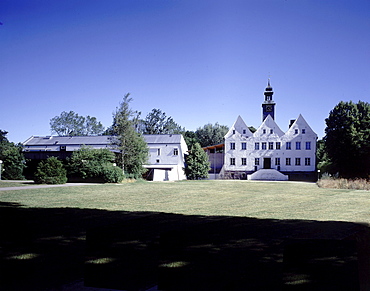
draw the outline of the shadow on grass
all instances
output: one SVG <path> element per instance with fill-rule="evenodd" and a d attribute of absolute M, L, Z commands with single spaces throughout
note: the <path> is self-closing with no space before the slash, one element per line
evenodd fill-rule
<path fill-rule="evenodd" d="M 367 226 L 355 223 L 260 219 L 242 217 L 198 216 L 163 213 L 110 211 L 91 209 L 61 208 L 25 208 L 16 203 L 0 203 L 1 235 L 0 290 L 63 290 L 63 285 L 84 278 L 86 286 L 127 290 L 142 290 L 157 285 L 162 290 L 368 290 L 367 274 L 369 263 L 369 232 Z"/>

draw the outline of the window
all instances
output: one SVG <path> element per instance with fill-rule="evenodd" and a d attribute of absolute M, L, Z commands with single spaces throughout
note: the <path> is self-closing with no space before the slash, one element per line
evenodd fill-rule
<path fill-rule="evenodd" d="M 259 158 L 255 158 L 255 165 L 259 165 Z"/>
<path fill-rule="evenodd" d="M 259 150 L 259 143 L 257 143 L 259 142 L 255 143 L 255 150 Z"/>
<path fill-rule="evenodd" d="M 246 129 L 243 129 L 243 134 L 246 134 Z"/>
<path fill-rule="evenodd" d="M 295 158 L 295 164 L 296 166 L 300 166 L 301 164 L 301 159 L 299 158 Z"/>
<path fill-rule="evenodd" d="M 262 142 L 262 150 L 266 150 L 267 147 L 267 143 L 266 142 Z"/>
<path fill-rule="evenodd" d="M 235 158 L 230 158 L 230 165 L 235 165 Z"/>
<path fill-rule="evenodd" d="M 280 150 L 281 148 L 281 143 L 280 142 L 276 142 L 276 150 Z"/>
<path fill-rule="evenodd" d="M 173 154 L 177 156 L 178 154 L 178 149 L 176 148 L 174 148 L 174 150 Z"/>
<path fill-rule="evenodd" d="M 311 150 L 311 142 L 306 142 L 306 150 Z"/>
<path fill-rule="evenodd" d="M 295 134 L 298 134 L 298 129 L 295 129 Z"/>
<path fill-rule="evenodd" d="M 266 134 L 266 129 L 263 129 L 263 134 Z"/>
<path fill-rule="evenodd" d="M 157 158 L 156 163 L 159 163 L 161 161 L 158 159 Z"/>
<path fill-rule="evenodd" d="M 286 142 L 286 148 L 287 150 L 291 150 L 291 142 Z"/>
<path fill-rule="evenodd" d="M 244 142 L 240 145 L 242 145 L 242 150 L 246 150 L 246 143 Z"/>
<path fill-rule="evenodd" d="M 270 129 L 270 134 L 273 134 L 273 129 Z"/>
<path fill-rule="evenodd" d="M 300 150 L 301 148 L 301 142 L 296 142 L 296 150 Z"/>
<path fill-rule="evenodd" d="M 310 166 L 311 162 L 310 164 L 310 158 L 305 158 L 305 166 Z"/>
<path fill-rule="evenodd" d="M 235 150 L 235 143 L 230 143 L 230 148 L 231 150 Z"/>
<path fill-rule="evenodd" d="M 272 150 L 273 149 L 273 145 L 274 143 L 273 142 L 269 142 L 269 150 Z"/>
<path fill-rule="evenodd" d="M 280 158 L 275 158 L 275 165 L 278 166 L 280 165 Z"/>
<path fill-rule="evenodd" d="M 233 134 L 235 134 L 235 128 L 233 131 Z"/>
<path fill-rule="evenodd" d="M 305 129 L 302 129 L 302 134 L 305 134 Z"/>
<path fill-rule="evenodd" d="M 243 158 L 241 159 L 242 165 L 246 165 L 247 163 L 247 159 L 245 158 Z"/>
<path fill-rule="evenodd" d="M 159 157 L 160 153 L 160 149 L 161 148 L 157 149 L 157 154 Z"/>
<path fill-rule="evenodd" d="M 289 166 L 291 165 L 291 158 L 286 158 L 286 165 Z"/>

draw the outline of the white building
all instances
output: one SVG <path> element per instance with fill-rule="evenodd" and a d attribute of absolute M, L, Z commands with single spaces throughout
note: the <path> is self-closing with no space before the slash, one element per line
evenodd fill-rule
<path fill-rule="evenodd" d="M 185 155 L 188 150 L 185 140 L 181 134 L 164 134 L 160 135 L 143 135 L 149 147 L 149 155 L 148 164 L 143 166 L 148 169 L 147 178 L 154 181 L 165 181 L 186 180 L 186 176 L 183 169 L 185 166 Z"/>
<path fill-rule="evenodd" d="M 289 128 L 285 133 L 281 130 L 274 120 L 275 114 L 275 104 L 272 98 L 273 92 L 269 82 L 265 92 L 265 100 L 262 105 L 263 117 L 263 121 L 257 131 L 252 133 L 240 115 L 225 136 L 224 153 L 224 164 L 220 174 L 222 178 L 251 179 L 276 180 L 315 180 L 316 176 L 316 145 L 317 135 L 310 127 L 301 114 L 296 120 L 291 120 Z"/>
<path fill-rule="evenodd" d="M 181 134 L 177 134 L 169 135 L 166 134 L 162 135 L 144 135 L 144 138 L 147 143 L 149 150 L 149 154 L 148 163 L 144 167 L 148 169 L 147 176 L 148 180 L 161 181 L 170 181 L 186 179 L 183 169 L 185 166 L 185 155 L 188 150 L 184 139 Z M 53 156 L 63 159 L 71 156 L 73 152 L 79 149 L 83 146 L 88 146 L 97 149 L 107 149 L 115 151 L 114 140 L 114 136 L 33 136 L 23 143 L 23 149 L 26 159 L 32 160 L 36 162 L 47 158 Z"/>

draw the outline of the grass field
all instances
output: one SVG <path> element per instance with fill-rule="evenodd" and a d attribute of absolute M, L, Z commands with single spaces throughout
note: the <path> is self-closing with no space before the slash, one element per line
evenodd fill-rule
<path fill-rule="evenodd" d="M 145 182 L 118 184 L 120 185 L 97 185 L 63 188 L 29 189 L 13 191 L 0 191 L 0 201 L 18 203 L 25 207 L 51 208 L 60 207 L 130 211 L 150 211 L 185 214 L 206 215 L 222 215 L 243 216 L 260 218 L 293 219 L 327 220 L 361 222 L 370 222 L 370 191 L 352 190 L 328 189 L 319 188 L 315 183 L 283 182 L 263 182 L 219 180 L 215 181 L 189 181 L 166 183 Z"/>
<path fill-rule="evenodd" d="M 171 282 L 163 285 L 166 290 L 196 290 L 193 286 L 181 289 L 178 284 L 185 287 L 191 276 L 200 290 L 207 290 L 203 283 L 215 282 L 211 290 L 244 290 L 239 286 L 250 286 L 247 290 L 324 290 L 336 283 L 346 289 L 357 284 L 355 252 L 350 244 L 343 252 L 343 244 L 320 245 L 319 249 L 331 253 L 316 261 L 313 268 L 303 275 L 293 267 L 282 264 L 287 238 L 310 236 L 328 239 L 342 237 L 348 233 L 354 233 L 364 223 L 370 223 L 370 191 L 327 189 L 320 188 L 314 183 L 229 181 L 189 181 L 161 183 L 151 182 L 140 182 L 115 185 L 97 185 L 0 191 L 0 217 L 1 221 L 0 256 L 0 290 L 74 290 L 67 287 L 70 282 L 84 278 L 91 286 L 132 290 L 140 290 L 157 283 L 158 277 L 174 278 Z M 337 275 L 328 278 L 322 289 L 317 284 L 329 269 Z M 333 249 L 343 257 L 333 260 Z M 161 252 L 161 268 L 156 273 Z M 173 250 L 182 249 L 180 258 Z M 312 256 L 322 255 L 311 250 Z M 164 234 L 159 245 L 159 233 Z M 234 286 L 227 286 L 232 278 Z M 310 242 L 303 247 L 312 248 Z M 201 269 L 202 277 L 196 277 Z M 0 181 L 0 187 L 7 187 Z M 168 246 L 164 251 L 159 247 Z"/>

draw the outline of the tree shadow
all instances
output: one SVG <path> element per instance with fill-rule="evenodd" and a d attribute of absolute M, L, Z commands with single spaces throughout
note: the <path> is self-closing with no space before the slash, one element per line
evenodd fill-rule
<path fill-rule="evenodd" d="M 155 286 L 162 290 L 346 290 L 369 290 L 367 275 L 369 268 L 369 228 L 365 225 L 347 222 L 322 222 L 316 221 L 260 219 L 246 217 L 185 215 L 168 213 L 111 211 L 92 209 L 64 208 L 23 208 L 21 204 L 1 202 L 0 206 L 1 232 L 0 290 L 63 290 L 65 284 L 84 278 L 85 285 L 100 288 L 109 288 L 121 290 L 143 290 Z"/>

